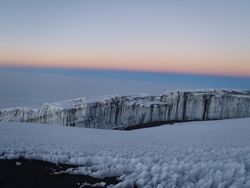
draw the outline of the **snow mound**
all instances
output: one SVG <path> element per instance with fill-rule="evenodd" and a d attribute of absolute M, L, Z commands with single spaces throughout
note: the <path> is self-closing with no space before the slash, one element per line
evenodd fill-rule
<path fill-rule="evenodd" d="M 166 187 L 226 187 L 250 187 L 250 139 L 249 134 L 250 128 L 249 124 L 250 118 L 245 118 L 241 119 L 181 123 L 145 129 L 141 129 L 127 132 L 121 131 L 90 129 L 76 128 L 42 124 L 0 122 L 0 136 L 1 140 L 0 149 L 0 159 L 15 159 L 21 157 L 29 159 L 35 159 L 57 163 L 61 163 L 78 165 L 78 167 L 69 169 L 58 173 L 84 174 L 100 178 L 117 176 L 121 182 L 109 187 L 133 187 L 135 184 L 138 187 L 153 187 L 157 188 Z"/>

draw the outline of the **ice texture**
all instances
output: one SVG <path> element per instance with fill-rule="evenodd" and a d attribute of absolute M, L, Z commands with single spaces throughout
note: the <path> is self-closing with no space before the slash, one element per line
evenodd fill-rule
<path fill-rule="evenodd" d="M 189 188 L 214 188 L 212 187 L 224 188 L 235 187 L 246 188 L 250 188 L 250 138 L 249 134 L 250 130 L 250 118 L 237 119 L 180 123 L 130 131 L 90 129 L 61 126 L 42 124 L 7 122 L 0 122 L 0 159 L 15 159 L 22 157 L 29 159 L 36 159 L 56 163 L 73 164 L 78 166 L 57 173 L 83 174 L 98 178 L 111 177 L 117 176 L 121 183 L 108 187 L 123 188 L 129 188 L 135 185 L 139 188 Z"/>
<path fill-rule="evenodd" d="M 0 121 L 26 122 L 49 124 L 56 124 L 66 126 L 73 126 L 90 128 L 111 129 L 124 129 L 133 126 L 155 122 L 189 121 L 202 120 L 214 120 L 250 117 L 250 90 L 210 89 L 206 90 L 186 90 L 168 91 L 161 95 L 136 94 L 128 95 L 115 95 L 95 97 L 84 97 L 60 102 L 50 103 L 52 104 L 46 103 L 41 107 L 34 108 L 30 107 L 21 107 L 5 109 L 0 110 Z"/>

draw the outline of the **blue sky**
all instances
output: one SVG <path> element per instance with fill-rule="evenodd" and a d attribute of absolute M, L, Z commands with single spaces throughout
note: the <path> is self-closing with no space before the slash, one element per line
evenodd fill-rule
<path fill-rule="evenodd" d="M 55 0 L 34 1 L 30 0 L 1 0 L 0 5 L 0 85 L 2 89 L 0 93 L 0 108 L 18 106 L 40 105 L 46 102 L 51 102 L 86 96 L 109 94 L 120 94 L 138 92 L 163 94 L 166 90 L 185 89 L 219 88 L 250 89 L 250 0 L 204 1 L 193 0 L 189 1 L 144 1 L 140 0 L 134 1 L 119 1 L 109 0 L 105 1 Z"/>
<path fill-rule="evenodd" d="M 249 52 L 250 46 L 250 0 L 204 1 L 193 0 L 189 1 L 114 1 L 110 0 L 104 1 L 66 1 L 52 0 L 38 1 L 26 0 L 20 1 L 16 0 L 0 1 L 1 28 L 0 33 L 0 66 L 35 66 L 83 68 L 165 72 L 244 76 L 250 77 L 250 56 Z"/>

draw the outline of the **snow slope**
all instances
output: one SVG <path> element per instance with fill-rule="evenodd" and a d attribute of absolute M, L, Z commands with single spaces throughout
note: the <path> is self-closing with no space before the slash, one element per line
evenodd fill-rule
<path fill-rule="evenodd" d="M 241 119 L 181 123 L 131 131 L 106 130 L 94 129 L 76 128 L 43 124 L 0 122 L 0 159 L 14 159 L 20 157 L 43 160 L 58 163 L 64 163 L 82 165 L 77 169 L 68 169 L 65 173 L 87 174 L 99 178 L 111 176 L 118 176 L 123 181 L 115 187 L 130 187 L 135 184 L 139 187 L 155 187 L 159 188 L 164 187 L 217 187 L 221 188 L 226 187 L 250 187 L 250 118 L 245 118 Z"/>
<path fill-rule="evenodd" d="M 26 107 L 12 108 L 0 110 L 0 120 L 5 121 L 14 121 L 40 123 L 51 124 L 57 124 L 67 126 L 71 126 L 106 129 L 124 129 L 133 126 L 155 122 L 185 121 L 196 120 L 205 120 L 228 119 L 235 118 L 250 117 L 250 91 L 244 90 L 235 90 L 211 89 L 209 90 L 194 90 L 168 91 L 164 94 L 160 95 L 136 94 L 130 95 L 114 95 L 95 97 L 84 97 L 61 102 L 49 103 L 45 103 L 42 107 L 34 108 Z"/>

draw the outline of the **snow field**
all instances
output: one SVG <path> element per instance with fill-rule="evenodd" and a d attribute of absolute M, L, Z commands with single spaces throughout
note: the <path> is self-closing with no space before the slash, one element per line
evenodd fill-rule
<path fill-rule="evenodd" d="M 28 159 L 36 159 L 58 163 L 74 164 L 80 166 L 73 169 L 71 168 L 59 173 L 84 174 L 100 178 L 118 176 L 121 181 L 118 185 L 110 186 L 111 187 L 132 187 L 136 185 L 139 187 L 154 187 L 158 188 L 165 187 L 217 187 L 221 188 L 226 187 L 250 187 L 250 118 L 242 119 L 181 123 L 131 131 L 120 131 L 65 127 L 54 125 L 22 123 L 12 123 L 0 122 L 0 159 L 14 159 L 20 157 L 24 157 Z"/>

